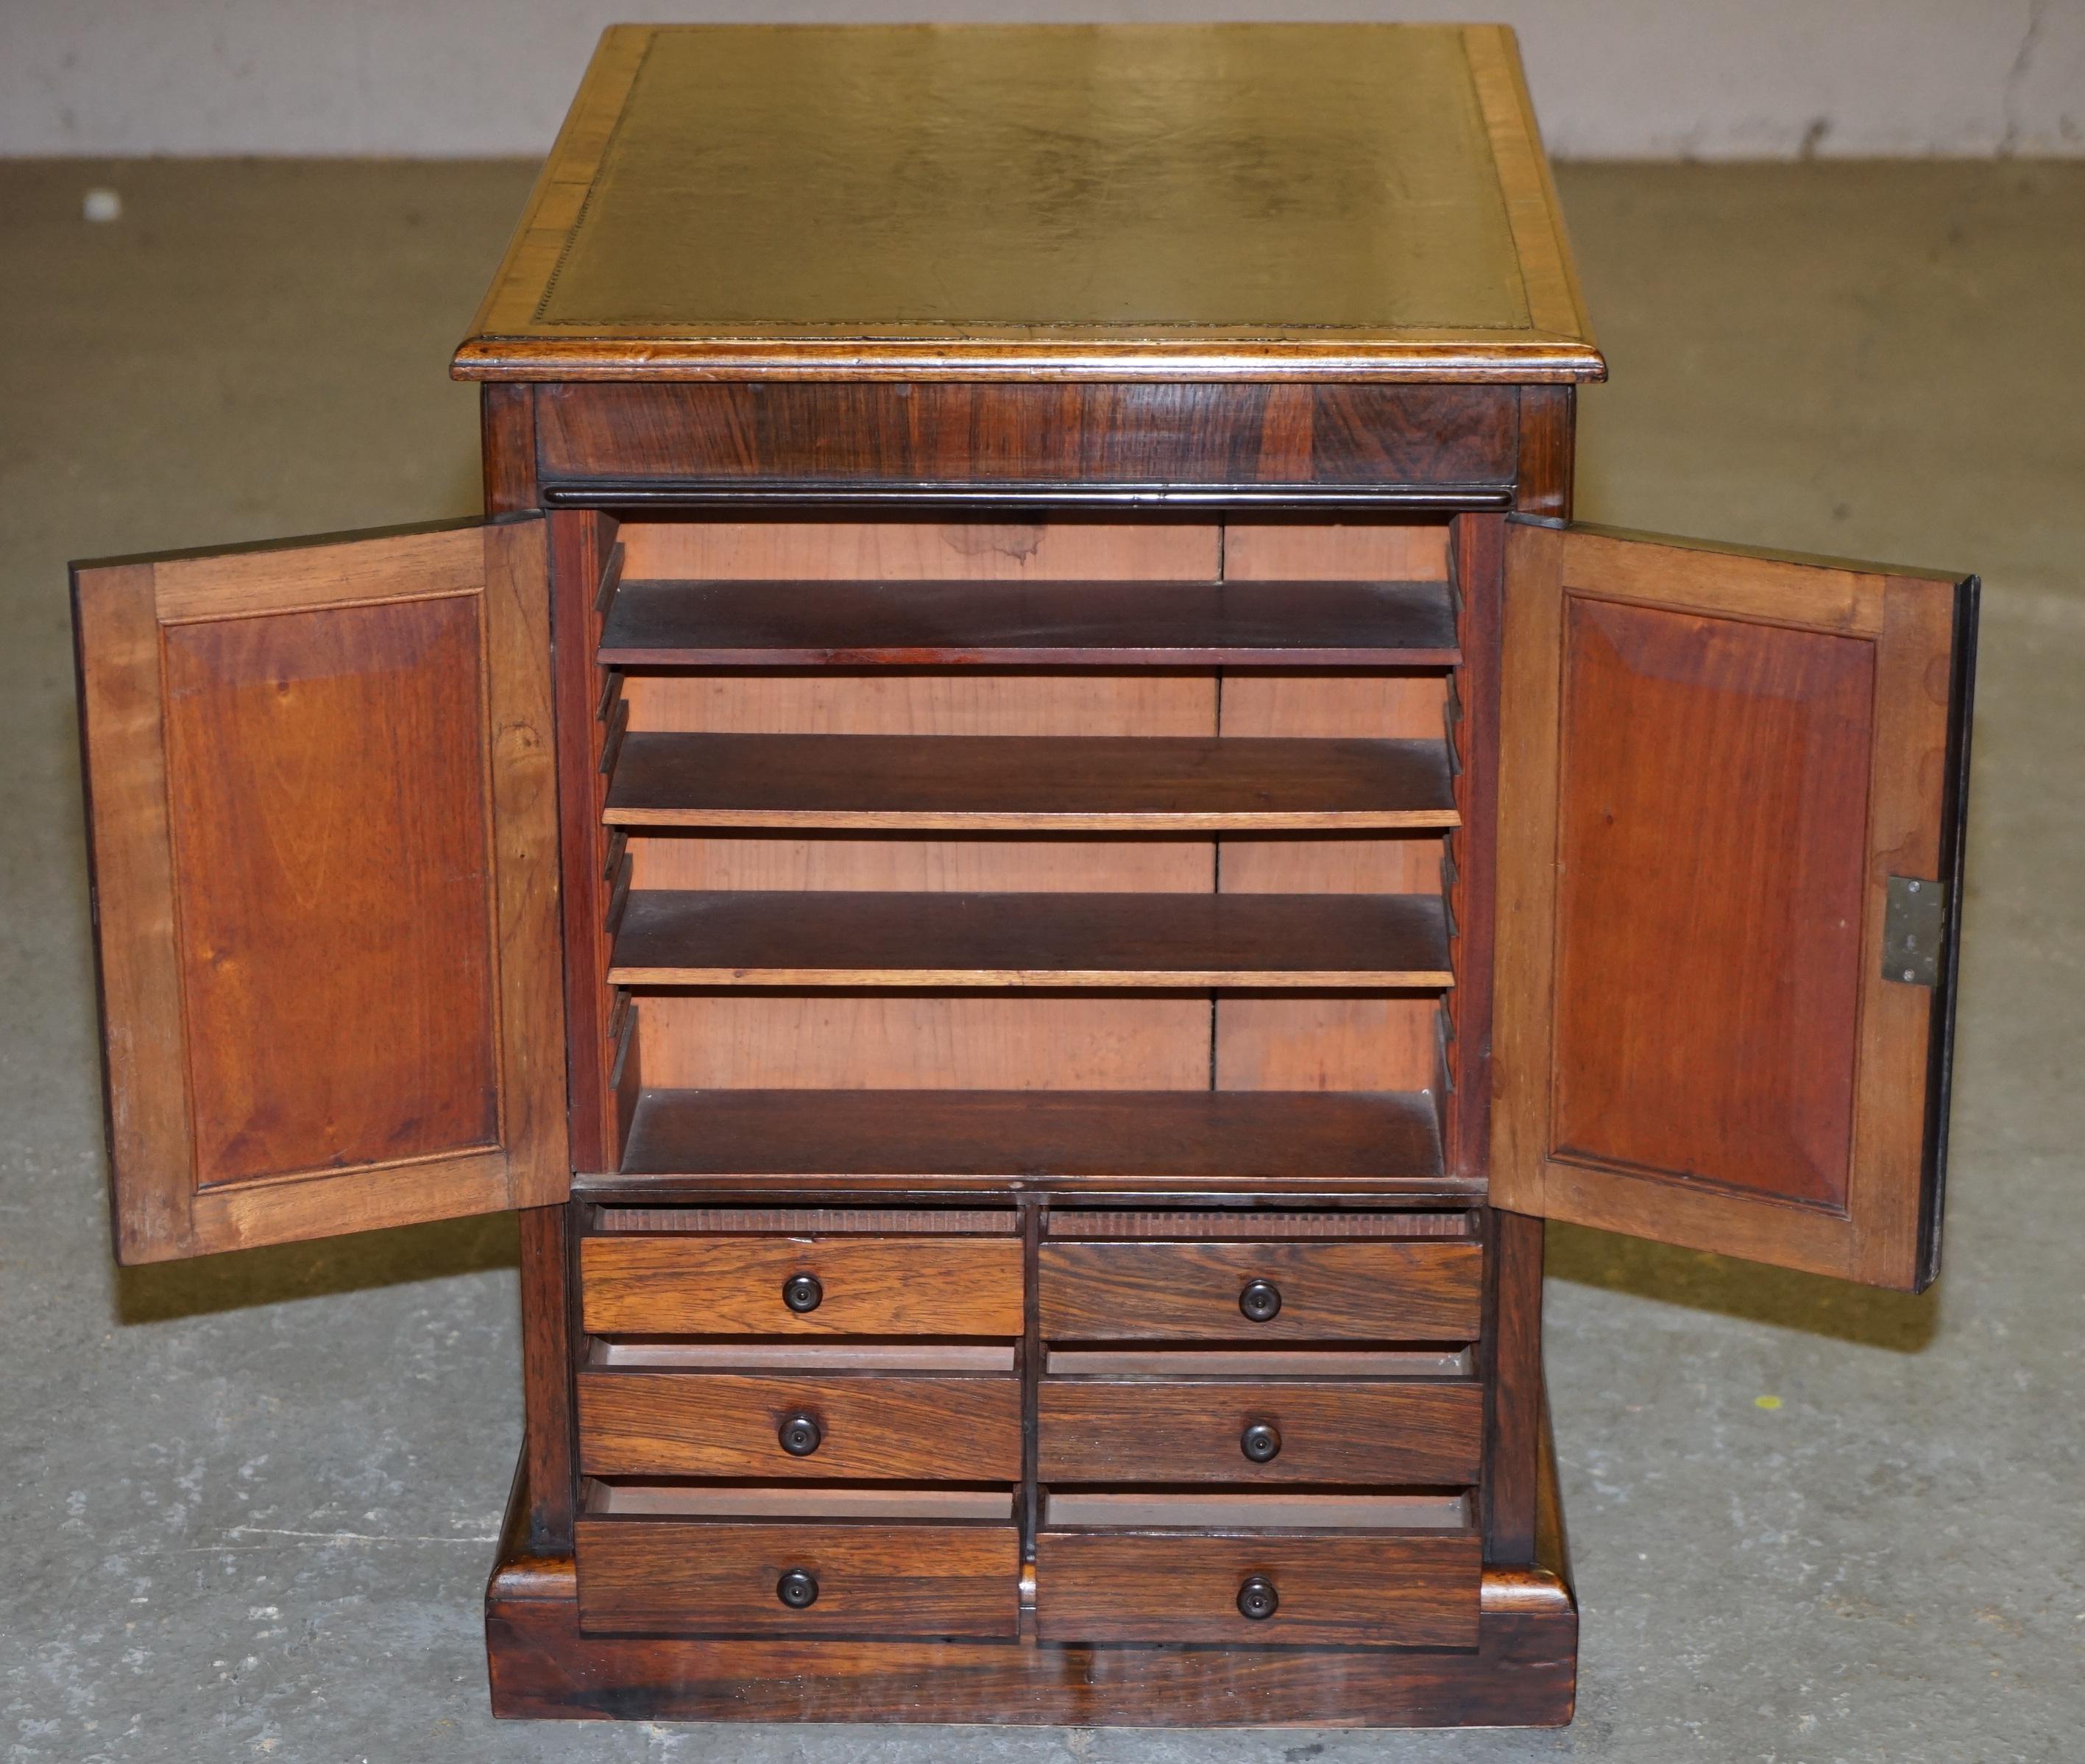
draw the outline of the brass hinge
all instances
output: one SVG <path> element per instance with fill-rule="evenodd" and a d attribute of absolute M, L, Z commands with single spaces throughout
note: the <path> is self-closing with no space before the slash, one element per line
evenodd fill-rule
<path fill-rule="evenodd" d="M 1947 885 L 1937 880 L 1892 876 L 1888 879 L 1882 970 L 1885 980 L 1930 987 L 1938 985 L 1945 933 Z"/>

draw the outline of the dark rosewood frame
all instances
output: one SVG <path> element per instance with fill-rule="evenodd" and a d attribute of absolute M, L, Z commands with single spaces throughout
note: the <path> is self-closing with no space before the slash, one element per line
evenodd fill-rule
<path fill-rule="evenodd" d="M 1016 504 L 1408 508 L 1454 511 L 1451 567 L 1461 604 L 1463 656 L 1454 738 L 1461 768 L 1450 899 L 1457 931 L 1446 1173 L 1481 1181 L 1488 1128 L 1496 783 L 1505 514 L 1569 518 L 1574 389 L 1568 386 L 816 383 L 486 384 L 482 405 L 486 513 L 550 511 L 571 1158 L 580 1172 L 610 1167 L 614 1100 L 604 927 L 609 906 L 594 734 L 597 600 L 614 528 L 590 510 L 711 504 L 971 507 Z M 520 1214 L 525 1442 L 486 1605 L 494 1709 L 500 1715 L 1220 1724 L 1560 1724 L 1571 1718 L 1578 1626 L 1556 1499 L 1541 1364 L 1542 1222 L 1488 1209 L 1482 1370 L 1486 1394 L 1482 1615 L 1476 1650 L 1086 1647 L 961 1643 L 709 1641 L 580 1635 L 573 1565 L 575 1300 L 568 1206 Z M 1030 1258 L 1044 1201 L 1022 1204 Z"/>

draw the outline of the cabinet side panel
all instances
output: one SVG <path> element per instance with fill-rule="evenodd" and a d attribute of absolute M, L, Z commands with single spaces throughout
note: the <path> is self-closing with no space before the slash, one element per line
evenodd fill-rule
<path fill-rule="evenodd" d="M 1499 1564 L 1523 1564 L 1537 1559 L 1540 1457 L 1548 1430 L 1542 1361 L 1542 1310 L 1545 1224 L 1540 1219 L 1494 1210 L 1487 1215 L 1492 1253 L 1488 1257 L 1485 1332 L 1482 1355 L 1485 1367 L 1486 1448 L 1481 1501 L 1487 1562 Z"/>
<path fill-rule="evenodd" d="M 572 1308 L 567 1283 L 567 1207 L 548 1205 L 520 1211 L 520 1274 L 524 1427 L 524 1471 L 525 1535 L 535 1551 L 571 1549 L 575 1500 L 571 1362 L 576 1344 L 570 1326 Z M 488 384 L 481 389 L 485 504 L 488 515 L 533 511 L 539 502 L 536 481 L 535 388 L 528 384 Z M 559 842 L 553 840 L 544 858 L 554 880 L 559 859 Z M 533 633 L 535 645 L 547 652 L 550 633 L 546 629 Z M 563 1037 L 554 1054 L 561 1070 L 566 1062 Z M 561 1152 L 562 1177 L 569 1177 L 569 1161 Z M 566 1101 L 562 1083 L 554 1091 L 559 1105 Z M 533 614 L 539 622 L 545 608 L 538 603 Z M 554 683 L 544 682 L 554 701 Z"/>
<path fill-rule="evenodd" d="M 1518 469 L 1514 508 L 1522 513 L 1562 520 L 1570 519 L 1573 502 L 1575 387 L 1553 384 L 1524 386 L 1519 388 Z"/>
<path fill-rule="evenodd" d="M 538 503 L 536 474 L 535 391 L 533 384 L 488 384 L 481 388 L 481 426 L 485 512 L 489 517 L 533 511 Z"/>

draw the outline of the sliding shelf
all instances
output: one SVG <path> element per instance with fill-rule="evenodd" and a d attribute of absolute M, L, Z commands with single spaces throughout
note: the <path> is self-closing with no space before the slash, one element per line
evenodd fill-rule
<path fill-rule="evenodd" d="M 1444 1179 L 1434 1104 L 1429 1095 L 1387 1092 L 1180 1091 L 715 1090 L 648 1089 L 639 1094 L 618 1174 L 587 1179 L 593 1192 L 636 1182 L 647 1195 L 716 1186 L 720 1181 L 800 1179 L 830 1185 L 858 1178 L 1062 1181 L 1069 1184 L 1364 1184 L 1459 1198 L 1482 1185 Z"/>
<path fill-rule="evenodd" d="M 1243 738 L 761 735 L 640 732 L 627 735 L 618 747 L 605 816 L 609 825 L 648 827 L 953 829 L 978 831 L 1154 831 L 1443 829 L 1459 825 L 1445 741 Z"/>
<path fill-rule="evenodd" d="M 638 889 L 630 893 L 614 936 L 609 982 L 626 986 L 1225 988 L 1328 990 L 1444 989 L 1451 986 L 1444 904 L 1437 895 L 678 891 Z"/>
<path fill-rule="evenodd" d="M 739 581 L 628 581 L 617 589 L 607 612 L 598 659 L 606 667 L 1249 666 L 1447 668 L 1460 661 L 1448 584 L 1432 582 L 1055 583 L 1048 582 Z"/>

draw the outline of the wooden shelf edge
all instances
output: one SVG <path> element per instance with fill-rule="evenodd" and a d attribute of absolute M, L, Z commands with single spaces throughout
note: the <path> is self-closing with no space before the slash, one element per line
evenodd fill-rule
<path fill-rule="evenodd" d="M 1453 989 L 1454 976 L 1449 970 L 1338 970 L 1171 969 L 1164 970 L 721 968 L 611 966 L 608 977 L 610 985 L 644 989 L 758 987 L 784 990 L 902 989 L 1105 990 L 1295 990 L 1314 992 L 1359 990 L 1437 991 Z"/>
<path fill-rule="evenodd" d="M 1461 661 L 1447 583 L 1437 580 L 1059 581 L 655 578 L 627 580 L 616 594 L 595 653 L 600 666 L 625 668 L 1259 668 L 1446 670 Z"/>
<path fill-rule="evenodd" d="M 905 829 L 1057 833 L 1449 829 L 1459 824 L 1450 752 L 1446 739 L 763 733 L 646 730 L 631 732 L 617 744 L 603 819 L 613 826 Z"/>
<path fill-rule="evenodd" d="M 1462 651 L 1457 647 L 1380 648 L 1185 646 L 1171 649 L 1146 645 L 1017 647 L 996 645 L 748 647 L 605 643 L 597 651 L 596 661 L 602 668 L 630 670 L 830 668 L 883 669 L 956 668 L 1122 670 L 1239 668 L 1276 671 L 1444 672 L 1462 665 Z"/>
<path fill-rule="evenodd" d="M 617 929 L 608 980 L 627 988 L 922 989 L 1102 990 L 1446 991 L 1454 986 L 1444 904 L 1433 894 L 632 890 Z"/>
<path fill-rule="evenodd" d="M 706 1194 L 740 1185 L 771 1197 L 814 1188 L 890 1198 L 1043 1191 L 1125 1196 L 1144 1208 L 1196 1194 L 1225 1198 L 1319 1194 L 1345 1204 L 1408 1204 L 1416 1198 L 1456 1208 L 1481 1197 L 1483 1185 L 1443 1174 L 1436 1099 L 1428 1092 L 1159 1091 L 1021 1091 L 940 1089 L 652 1089 L 636 1097 L 620 1171 L 579 1178 L 574 1191 L 584 1196 Z"/>
<path fill-rule="evenodd" d="M 606 825 L 629 828 L 788 829 L 1044 833 L 1170 833 L 1296 831 L 1449 830 L 1463 825 L 1455 809 L 1320 811 L 1141 812 L 1127 813 L 1051 813 L 1044 812 L 647 808 L 611 806 L 602 815 Z"/>

